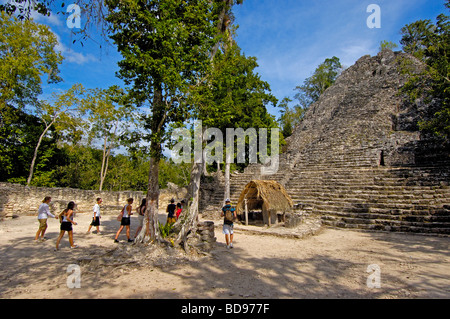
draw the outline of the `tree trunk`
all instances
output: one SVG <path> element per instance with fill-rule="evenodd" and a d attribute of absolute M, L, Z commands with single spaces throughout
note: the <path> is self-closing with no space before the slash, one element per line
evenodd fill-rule
<path fill-rule="evenodd" d="M 107 144 L 108 136 L 107 132 L 104 132 L 105 136 L 103 153 L 102 164 L 99 190 L 101 191 L 103 187 L 104 180 L 105 180 L 108 168 L 109 160 L 110 155 L 112 147 L 112 142 L 110 142 L 108 146 Z M 117 120 L 115 126 L 113 137 L 115 138 L 116 136 L 119 120 Z"/>
<path fill-rule="evenodd" d="M 142 243 L 147 241 L 156 242 L 161 241 L 161 237 L 159 229 L 158 220 L 158 211 L 159 187 L 158 179 L 159 171 L 159 159 L 151 157 L 150 160 L 150 164 L 148 184 L 148 188 L 146 196 L 147 207 L 145 212 L 144 219 L 144 224 L 140 232 L 136 238 L 134 243 Z M 152 141 L 151 148 L 156 147 Z"/>
<path fill-rule="evenodd" d="M 27 185 L 28 187 L 31 183 L 31 181 L 33 176 L 35 163 L 37 158 L 38 150 L 42 142 L 43 138 L 51 126 L 54 122 L 54 119 L 50 124 L 46 126 L 46 127 L 40 136 L 37 144 L 35 148 L 35 149 L 32 161 L 30 167 L 29 175 L 27 181 Z"/>
<path fill-rule="evenodd" d="M 192 199 L 188 206 L 188 215 L 184 222 L 180 231 L 174 243 L 175 246 L 182 244 L 186 252 L 188 252 L 188 248 L 187 241 L 188 235 L 195 232 L 198 221 L 199 203 L 199 195 L 202 170 L 203 163 L 194 163 L 193 168 L 191 174 L 191 182 L 189 188 L 191 192 Z"/>
<path fill-rule="evenodd" d="M 230 169 L 231 163 L 225 163 L 225 171 L 224 175 L 225 185 L 224 200 L 223 205 L 225 204 L 225 200 L 228 199 L 230 199 Z"/>
<path fill-rule="evenodd" d="M 188 188 L 189 195 L 192 199 L 188 208 L 188 213 L 187 218 L 183 219 L 183 224 L 177 238 L 174 243 L 175 246 L 182 244 L 186 252 L 188 252 L 188 243 L 187 245 L 188 234 L 195 233 L 198 220 L 199 204 L 199 195 L 202 172 L 203 172 L 203 164 L 206 160 L 203 152 L 197 155 L 196 156 L 194 151 L 194 161 L 191 172 L 191 179 Z M 200 147 L 203 143 L 203 138 L 206 128 L 196 126 L 194 133 L 194 149 L 196 144 L 200 144 Z M 196 157 L 200 154 L 200 158 Z"/>
<path fill-rule="evenodd" d="M 162 240 L 158 225 L 159 189 L 159 163 L 162 155 L 161 138 L 163 136 L 166 117 L 166 111 L 162 93 L 162 89 L 161 85 L 155 84 L 154 89 L 152 115 L 150 125 L 151 132 L 150 157 L 150 162 L 148 184 L 146 198 L 146 202 L 148 203 L 144 219 L 146 227 L 143 227 L 135 241 L 136 243 L 145 241 L 147 234 L 151 242 Z"/>
<path fill-rule="evenodd" d="M 105 132 L 104 144 L 102 161 L 102 165 L 101 169 L 100 180 L 99 191 L 103 190 L 102 189 L 104 180 L 106 173 L 104 174 L 106 158 L 107 158 L 107 136 Z"/>
<path fill-rule="evenodd" d="M 150 241 L 160 241 L 161 239 L 158 222 L 159 195 L 159 177 L 158 179 L 159 171 L 159 159 L 151 158 L 150 161 L 150 169 L 149 176 L 148 189 L 146 197 L 147 203 L 148 203 L 147 208 L 146 215 L 148 215 L 148 224 L 149 228 L 145 233 L 150 235 Z"/>

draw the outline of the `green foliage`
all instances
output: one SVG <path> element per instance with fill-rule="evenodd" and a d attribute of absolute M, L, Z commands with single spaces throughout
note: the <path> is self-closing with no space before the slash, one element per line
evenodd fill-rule
<path fill-rule="evenodd" d="M 249 128 L 265 128 L 269 129 L 268 140 L 270 142 L 270 128 L 278 127 L 274 117 L 267 110 L 268 105 L 276 106 L 277 100 L 271 93 L 269 84 L 261 79 L 259 74 L 254 71 L 258 65 L 255 57 L 248 57 L 244 55 L 236 44 L 229 44 L 225 52 L 219 50 L 214 57 L 212 71 L 206 82 L 191 88 L 189 92 L 189 103 L 197 106 L 194 117 L 202 121 L 203 127 L 215 127 L 225 133 L 227 128 L 241 128 L 245 130 Z"/>
<path fill-rule="evenodd" d="M 173 183 L 181 187 L 189 185 L 190 179 L 191 163 L 184 163 L 176 164 L 171 160 L 166 160 L 164 159 L 160 161 L 159 170 L 159 186 L 162 188 L 166 188 L 169 182 Z"/>
<path fill-rule="evenodd" d="M 340 62 L 339 58 L 335 57 L 328 58 L 322 63 L 318 66 L 314 72 L 311 77 L 307 78 L 302 85 L 295 88 L 298 92 L 294 97 L 299 100 L 301 108 L 307 108 L 311 104 L 317 101 L 326 89 L 332 85 L 340 74 L 342 70 L 342 66 Z"/>
<path fill-rule="evenodd" d="M 35 105 L 37 102 L 37 96 L 42 93 L 42 76 L 46 74 L 48 83 L 54 83 L 62 80 L 58 75 L 59 71 L 58 67 L 63 59 L 62 55 L 54 49 L 57 44 L 57 39 L 47 26 L 39 24 L 29 20 L 21 21 L 8 15 L 4 12 L 0 12 L 0 110 L 3 123 L 8 124 L 8 119 L 5 115 L 7 105 L 21 108 L 27 105 Z"/>
<path fill-rule="evenodd" d="M 169 223 L 164 224 L 164 226 L 162 223 L 158 222 L 159 229 L 161 234 L 162 238 L 165 238 L 169 236 L 172 232 L 173 228 L 173 224 Z"/>
<path fill-rule="evenodd" d="M 394 50 L 392 49 L 398 48 L 398 45 L 395 43 L 390 41 L 384 40 L 382 42 L 381 40 L 379 51 L 381 51 L 387 49 Z"/>
<path fill-rule="evenodd" d="M 215 127 L 223 130 L 228 127 L 255 128 L 269 128 L 277 126 L 272 116 L 268 113 L 266 108 L 269 104 L 276 105 L 277 101 L 275 97 L 270 93 L 270 88 L 269 84 L 261 79 L 259 74 L 254 71 L 258 66 L 255 57 L 247 57 L 243 54 L 238 46 L 234 44 L 227 49 L 225 53 L 218 51 L 213 62 L 213 71 L 210 76 L 209 82 L 203 86 L 199 86 L 196 91 L 191 91 L 191 96 L 194 100 L 195 105 L 199 105 L 198 112 L 198 118 L 201 119 L 206 127 Z"/>
<path fill-rule="evenodd" d="M 139 106 L 145 104 L 149 105 L 152 113 L 148 115 L 146 129 L 151 131 L 150 139 L 153 145 L 150 151 L 153 158 L 159 160 L 161 153 L 161 145 L 167 138 L 166 125 L 171 122 L 183 121 L 188 118 L 189 106 L 183 100 L 188 88 L 196 83 L 207 73 L 210 65 L 208 52 L 214 45 L 216 30 L 214 8 L 215 3 L 207 0 L 178 1 L 174 0 L 156 1 L 139 1 L 135 0 L 127 1 L 110 0 L 106 1 L 109 12 L 107 19 L 111 26 L 111 37 L 124 58 L 119 63 L 120 70 L 118 75 L 129 86 L 129 98 Z"/>
<path fill-rule="evenodd" d="M 281 115 L 279 121 L 282 131 L 283 136 L 286 137 L 292 135 L 293 131 L 297 125 L 299 125 L 304 115 L 305 110 L 302 106 L 298 104 L 291 108 L 288 104 L 293 101 L 287 97 L 286 97 L 280 102 L 279 106 L 281 109 Z"/>
<path fill-rule="evenodd" d="M 20 21 L 0 10 L 0 142 L 0 172 L 3 180 L 13 179 L 21 181 L 27 166 L 29 167 L 38 138 L 45 127 L 42 120 L 28 115 L 24 112 L 24 106 L 30 106 L 39 107 L 38 95 L 42 93 L 42 78 L 46 75 L 48 84 L 61 81 L 58 68 L 63 59 L 60 53 L 55 51 L 54 47 L 57 43 L 56 37 L 47 26 L 42 25 L 29 21 Z M 37 162 L 40 170 L 44 169 L 45 158 L 41 163 Z M 46 136 L 44 144 L 49 140 Z"/>
<path fill-rule="evenodd" d="M 288 104 L 293 101 L 290 98 L 286 97 L 282 100 L 278 106 L 282 109 L 280 111 L 281 115 L 278 121 L 282 129 L 282 133 L 284 137 L 290 136 L 297 125 L 299 125 L 307 108 L 313 103 L 317 101 L 327 88 L 333 85 L 343 68 L 338 57 L 326 58 L 325 61 L 318 66 L 310 77 L 306 79 L 302 85 L 295 88 L 298 92 L 293 97 L 298 101 L 292 108 Z"/>
<path fill-rule="evenodd" d="M 5 138 L 2 139 L 0 145 L 0 180 L 22 183 L 26 182 L 29 166 L 34 152 L 34 148 L 44 127 L 42 120 L 33 115 L 28 114 L 20 110 L 14 110 L 14 122 L 7 126 L 3 130 Z M 60 152 L 56 144 L 57 135 L 54 132 L 45 136 L 41 144 L 40 153 L 42 157 L 38 158 L 36 165 L 37 167 L 36 174 L 48 174 L 45 172 L 54 170 L 54 158 L 59 156 Z"/>
<path fill-rule="evenodd" d="M 449 140 L 450 136 L 450 57 L 450 17 L 444 14 L 440 14 L 436 19 L 435 25 L 429 20 L 420 20 L 403 27 L 401 31 L 402 35 L 401 43 L 404 51 L 413 55 L 424 62 L 427 66 L 425 70 L 420 74 L 410 73 L 411 77 L 408 83 L 404 86 L 403 91 L 409 95 L 412 101 L 420 97 L 424 98 L 425 102 L 440 101 L 440 107 L 431 118 L 419 122 L 419 127 L 423 130 L 431 132 L 438 136 L 442 137 Z M 450 0 L 447 0 L 445 6 L 450 10 Z"/>

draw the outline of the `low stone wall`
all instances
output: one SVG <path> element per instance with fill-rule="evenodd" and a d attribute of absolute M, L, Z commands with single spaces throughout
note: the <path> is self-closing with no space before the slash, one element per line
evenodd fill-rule
<path fill-rule="evenodd" d="M 102 214 L 118 214 L 123 206 L 125 205 L 128 198 L 134 198 L 133 208 L 138 206 L 145 195 L 142 191 L 119 191 L 115 192 L 105 191 L 84 190 L 69 188 L 29 187 L 17 184 L 5 183 L 0 183 L 0 219 L 7 217 L 30 215 L 37 215 L 38 207 L 46 196 L 52 197 L 50 208 L 52 213 L 58 213 L 65 209 L 70 201 L 74 201 L 77 205 L 76 213 L 91 213 L 96 202 L 96 198 L 101 197 L 103 201 L 101 208 Z M 169 189 L 165 190 L 161 190 L 159 205 L 161 211 L 165 211 L 166 206 L 171 197 L 178 201 L 183 192 L 178 189 Z"/>

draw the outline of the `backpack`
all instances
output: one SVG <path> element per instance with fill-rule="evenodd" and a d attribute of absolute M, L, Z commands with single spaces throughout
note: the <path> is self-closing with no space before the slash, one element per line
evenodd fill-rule
<path fill-rule="evenodd" d="M 230 208 L 232 207 L 230 206 L 223 208 L 224 216 L 224 222 L 227 224 L 232 224 L 234 220 L 234 209 Z"/>

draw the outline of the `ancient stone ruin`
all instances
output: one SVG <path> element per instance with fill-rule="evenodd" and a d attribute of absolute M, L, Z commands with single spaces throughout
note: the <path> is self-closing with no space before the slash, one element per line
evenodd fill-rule
<path fill-rule="evenodd" d="M 280 159 L 279 171 L 273 175 L 260 176 L 260 165 L 251 165 L 241 174 L 233 174 L 231 181 L 231 201 L 236 203 L 240 193 L 248 182 L 255 179 L 274 180 L 283 185 L 297 207 L 321 217 L 323 224 L 333 227 L 355 228 L 368 230 L 414 232 L 433 234 L 450 234 L 450 148 L 447 144 L 418 130 L 418 121 L 432 115 L 439 100 L 428 104 L 421 100 L 412 103 L 399 91 L 409 78 L 400 70 L 405 61 L 418 71 L 423 66 L 420 62 L 407 54 L 385 50 L 373 57 L 364 56 L 342 73 L 333 86 L 328 89 L 317 102 L 310 106 L 302 122 L 287 140 L 288 144 Z M 204 211 L 209 203 L 220 203 L 223 199 L 223 192 L 216 186 L 214 193 L 205 193 Z"/>

